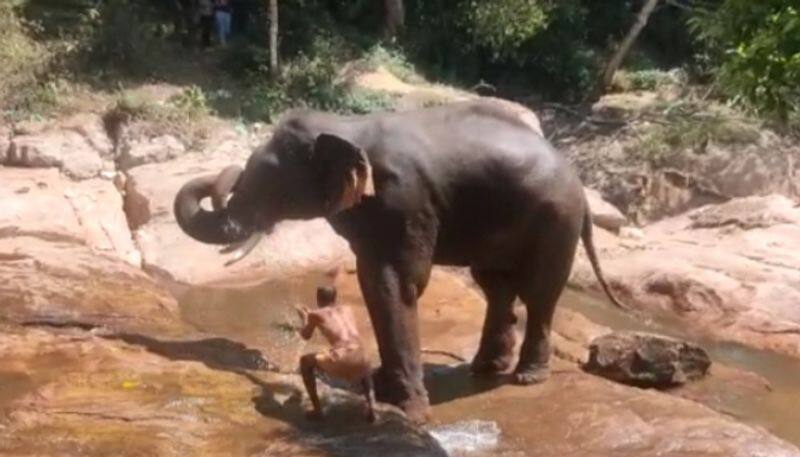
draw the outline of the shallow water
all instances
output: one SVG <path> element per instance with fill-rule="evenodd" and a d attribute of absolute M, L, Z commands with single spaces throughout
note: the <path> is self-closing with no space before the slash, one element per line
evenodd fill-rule
<path fill-rule="evenodd" d="M 330 284 L 331 278 L 320 275 L 265 283 L 255 287 L 237 288 L 169 286 L 179 301 L 182 319 L 196 327 L 207 338 L 202 340 L 203 361 L 256 370 L 263 367 L 264 359 L 285 369 L 294 369 L 300 354 L 322 344 L 318 339 L 308 344 L 299 341 L 292 328 L 296 321 L 292 305 L 313 306 L 316 286 Z M 561 305 L 579 312 L 596 322 L 620 330 L 650 331 L 697 341 L 708 350 L 715 361 L 759 374 L 770 382 L 773 390 L 753 397 L 721 396 L 715 407 L 745 422 L 762 426 L 787 441 L 800 445 L 800 361 L 774 354 L 737 345 L 706 341 L 685 331 L 678 319 L 666 317 L 644 322 L 618 310 L 605 301 L 569 289 L 563 296 Z M 464 365 L 453 368 L 453 360 L 429 358 L 427 369 L 429 389 L 437 421 L 429 426 L 430 435 L 452 456 L 526 456 L 525 445 L 508 437 L 527 437 L 530 423 L 510 417 L 507 409 L 494 403 L 498 397 L 480 394 L 495 387 L 490 382 L 482 383 L 470 378 Z M 343 419 L 329 422 L 324 428 L 305 427 L 302 417 L 291 418 L 298 430 L 286 429 L 285 419 L 264 418 L 271 426 L 293 436 L 298 442 L 323 450 L 324 455 L 378 455 L 407 447 L 413 456 L 418 444 L 433 438 L 421 436 L 409 441 L 397 440 L 404 430 L 400 421 L 391 418 L 378 427 L 367 426 L 361 419 L 360 406 L 330 394 L 326 401 L 333 409 L 330 414 Z M 449 343 L 447 347 L 458 348 L 458 354 L 468 359 L 475 349 L 483 316 L 482 300 L 451 283 L 438 283 L 427 292 L 420 311 L 426 316 L 422 321 L 423 345 Z M 0 416 L 7 403 L 55 374 L 45 368 L 59 365 L 47 362 L 34 370 L 37 379 L 0 370 Z M 271 449 L 263 434 L 265 422 L 254 426 L 240 427 L 220 439 L 220 445 L 227 449 L 264 449 L 263 455 L 285 455 Z M 351 277 L 339 286 L 340 298 L 349 303 L 360 302 L 358 287 Z M 375 349 L 364 307 L 356 307 L 360 328 L 373 355 Z M 285 392 L 271 392 L 269 397 L 283 404 L 293 395 L 290 389 Z M 514 390 L 508 390 L 501 398 L 512 406 L 525 399 L 516 400 Z M 187 347 L 172 350 L 194 352 L 200 347 Z M 301 415 L 297 407 L 289 415 Z"/>
<path fill-rule="evenodd" d="M 657 316 L 646 322 L 623 312 L 605 300 L 572 290 L 566 290 L 562 299 L 562 305 L 583 314 L 593 321 L 617 330 L 644 331 L 658 333 L 695 342 L 708 351 L 713 361 L 758 374 L 767 380 L 771 386 L 771 391 L 764 394 L 749 398 L 739 396 L 722 399 L 720 407 L 724 412 L 733 415 L 743 422 L 762 426 L 777 436 L 800 447 L 800 360 L 772 352 L 756 349 L 738 344 L 713 341 L 708 340 L 687 330 L 686 325 L 674 316 Z"/>

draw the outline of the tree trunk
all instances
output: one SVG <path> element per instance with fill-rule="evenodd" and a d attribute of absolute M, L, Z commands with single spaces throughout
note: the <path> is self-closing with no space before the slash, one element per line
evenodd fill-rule
<path fill-rule="evenodd" d="M 269 35 L 268 39 L 269 43 L 269 54 L 270 58 L 269 65 L 270 72 L 273 77 L 277 77 L 279 73 L 278 36 L 279 26 L 278 0 L 269 0 Z"/>
<path fill-rule="evenodd" d="M 638 14 L 635 22 L 624 39 L 619 46 L 603 71 L 601 78 L 595 89 L 590 97 L 590 101 L 597 101 L 611 85 L 613 80 L 614 75 L 622 63 L 641 32 L 646 25 L 650 16 L 658 4 L 660 0 L 647 0 Z"/>
<path fill-rule="evenodd" d="M 385 31 L 387 36 L 391 38 L 396 36 L 397 34 L 404 25 L 404 18 L 405 16 L 403 0 L 384 0 L 385 14 Z"/>

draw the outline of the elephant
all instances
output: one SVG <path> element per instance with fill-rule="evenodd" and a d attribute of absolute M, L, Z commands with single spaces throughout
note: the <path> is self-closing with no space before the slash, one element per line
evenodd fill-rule
<path fill-rule="evenodd" d="M 592 241 L 592 221 L 582 183 L 570 163 L 544 138 L 535 114 L 520 105 L 491 97 L 402 112 L 346 116 L 305 109 L 288 111 L 276 125 L 270 139 L 253 150 L 243 169 L 233 164 L 217 174 L 188 180 L 175 197 L 174 210 L 180 229 L 198 241 L 247 250 L 281 220 L 324 218 L 349 244 L 356 258 L 356 275 L 375 333 L 381 364 L 372 374 L 378 399 L 401 407 L 412 420 L 424 422 L 429 414 L 429 399 L 424 384 L 416 306 L 428 283 L 433 265 L 466 266 L 487 299 L 487 311 L 477 352 L 470 364 L 473 375 L 498 376 L 511 369 L 516 340 L 514 303 L 518 297 L 529 311 L 523 340 L 511 380 L 521 385 L 542 382 L 549 376 L 550 329 L 555 307 L 570 274 L 579 239 L 583 242 L 596 277 L 611 301 L 624 309 L 604 279 Z M 205 210 L 199 202 L 210 196 L 214 208 Z"/>

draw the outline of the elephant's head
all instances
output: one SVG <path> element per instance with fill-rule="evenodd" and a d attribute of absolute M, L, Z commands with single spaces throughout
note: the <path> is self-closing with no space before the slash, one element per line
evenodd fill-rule
<path fill-rule="evenodd" d="M 255 150 L 248 160 L 244 170 L 234 165 L 225 168 L 218 174 L 193 179 L 182 187 L 175 198 L 174 212 L 180 228 L 192 237 L 204 243 L 246 246 L 247 252 L 239 251 L 237 260 L 249 252 L 263 233 L 269 233 L 276 223 L 288 219 L 307 219 L 330 216 L 358 204 L 364 195 L 371 193 L 371 171 L 365 152 L 347 140 L 331 134 L 321 134 L 314 138 L 289 130 L 279 129 L 268 143 Z M 212 210 L 203 208 L 199 203 L 208 196 L 212 201 Z"/>

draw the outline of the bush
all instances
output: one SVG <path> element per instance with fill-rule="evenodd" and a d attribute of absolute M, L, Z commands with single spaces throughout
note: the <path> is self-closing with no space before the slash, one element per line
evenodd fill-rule
<path fill-rule="evenodd" d="M 781 0 L 765 0 L 757 2 L 746 0 L 725 0 L 716 9 L 700 11 L 692 20 L 693 30 L 707 47 L 704 59 L 708 62 L 724 96 L 754 109 L 760 113 L 774 117 L 785 123 L 796 117 L 800 109 L 800 21 L 799 8 Z"/>
<path fill-rule="evenodd" d="M 292 59 L 284 63 L 279 78 L 269 79 L 263 76 L 264 69 L 252 76 L 251 95 L 247 97 L 242 109 L 242 117 L 249 120 L 272 122 L 284 111 L 290 107 L 305 107 L 344 114 L 365 114 L 369 112 L 391 110 L 393 105 L 393 98 L 386 94 L 372 91 L 360 90 L 352 91 L 344 86 L 337 79 L 340 63 L 352 59 L 354 51 L 337 41 L 318 37 L 308 52 L 302 52 Z M 375 50 L 371 55 L 376 59 L 381 55 Z M 401 62 L 398 58 L 395 62 L 399 68 Z"/>
<path fill-rule="evenodd" d="M 613 83 L 614 88 L 623 91 L 638 91 L 640 90 L 651 91 L 668 86 L 681 85 L 687 83 L 687 77 L 685 73 L 679 70 L 668 71 L 656 70 L 644 70 L 636 71 L 620 70 L 615 73 Z"/>
<path fill-rule="evenodd" d="M 760 140 L 759 127 L 757 123 L 721 106 L 705 106 L 691 102 L 686 102 L 675 105 L 658 106 L 654 108 L 657 117 L 663 119 L 662 123 L 651 125 L 644 133 L 636 144 L 637 152 L 655 164 L 662 164 L 672 157 L 684 154 L 688 151 L 701 153 L 708 142 L 724 145 L 750 144 Z"/>
<path fill-rule="evenodd" d="M 211 112 L 206 103 L 206 97 L 202 90 L 195 86 L 191 86 L 162 103 L 153 100 L 129 91 L 119 93 L 112 107 L 108 110 L 107 115 L 111 113 L 134 124 L 139 133 L 151 137 L 169 134 L 175 136 L 190 147 L 196 146 L 207 137 L 209 116 Z"/>
<path fill-rule="evenodd" d="M 19 111 L 27 111 L 28 108 L 49 105 L 57 96 L 55 84 L 40 83 L 40 79 L 47 67 L 51 57 L 50 52 L 46 47 L 36 42 L 29 34 L 31 25 L 27 23 L 18 15 L 13 3 L 3 2 L 0 5 L 0 108 L 8 115 L 17 115 Z"/>
<path fill-rule="evenodd" d="M 415 67 L 401 50 L 386 47 L 379 44 L 369 48 L 365 53 L 361 60 L 368 70 L 374 70 L 381 66 L 398 78 L 403 81 L 411 83 L 420 82 L 424 80 L 418 73 Z"/>

